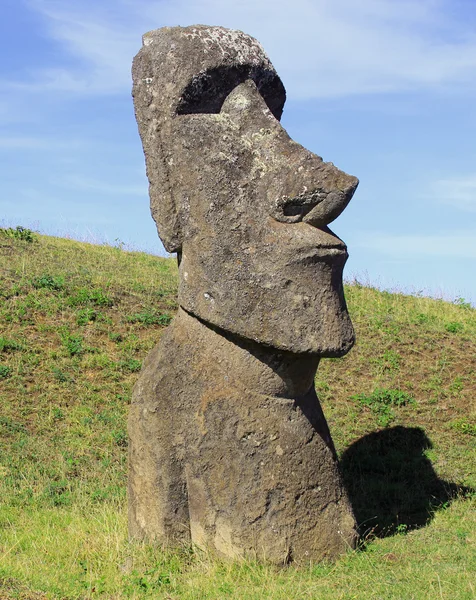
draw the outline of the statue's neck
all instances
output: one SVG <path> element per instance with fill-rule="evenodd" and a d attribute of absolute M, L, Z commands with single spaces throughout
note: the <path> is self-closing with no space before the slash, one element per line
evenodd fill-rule
<path fill-rule="evenodd" d="M 206 324 L 180 308 L 173 325 L 182 338 L 183 333 L 203 359 L 219 368 L 230 383 L 258 394 L 288 398 L 297 398 L 308 392 L 312 385 L 319 362 L 319 356 L 295 354 L 274 349 L 252 341 L 244 339 Z"/>

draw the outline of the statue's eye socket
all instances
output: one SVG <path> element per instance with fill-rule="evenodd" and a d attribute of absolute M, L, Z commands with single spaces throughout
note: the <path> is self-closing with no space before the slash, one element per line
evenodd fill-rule
<path fill-rule="evenodd" d="M 219 67 L 207 70 L 193 77 L 185 89 L 178 103 L 176 111 L 176 115 L 193 114 L 215 114 L 219 113 L 225 100 L 234 88 L 248 79 L 253 80 L 271 112 L 279 120 L 282 114 L 285 100 L 285 90 L 281 81 L 274 71 L 244 65 L 237 67 Z"/>

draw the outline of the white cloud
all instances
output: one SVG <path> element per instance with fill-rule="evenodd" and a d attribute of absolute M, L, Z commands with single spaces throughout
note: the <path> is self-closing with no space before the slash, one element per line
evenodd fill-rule
<path fill-rule="evenodd" d="M 434 257 L 476 259 L 476 230 L 463 230 L 440 234 L 382 234 L 369 231 L 362 234 L 352 242 L 353 247 L 359 247 L 374 251 L 397 258 L 418 260 L 424 257 Z"/>
<path fill-rule="evenodd" d="M 56 0 L 31 0 L 31 5 L 44 16 L 50 35 L 59 42 L 76 62 L 71 68 L 49 66 L 43 71 L 37 72 L 32 84 L 34 90 L 54 89 L 77 92 L 112 93 L 130 88 L 130 62 L 140 46 L 140 35 L 146 30 L 166 25 L 202 23 L 217 24 L 244 30 L 258 38 L 263 44 L 281 75 L 292 97 L 299 98 L 342 96 L 351 94 L 395 92 L 444 86 L 464 86 L 474 88 L 476 65 L 476 36 L 474 32 L 474 12 L 469 8 L 458 19 L 453 0 L 362 0 L 358 3 L 353 0 L 246 0 L 167 0 L 159 2 L 150 0 L 120 0 L 95 3 L 85 0 L 71 0 L 67 3 Z"/>
<path fill-rule="evenodd" d="M 30 0 L 29 6 L 43 17 L 46 34 L 63 48 L 60 54 L 61 64 L 50 64 L 33 72 L 29 81 L 10 82 L 8 87 L 35 92 L 44 92 L 57 91 L 89 94 L 122 92 L 130 86 L 130 67 L 131 59 L 141 45 L 131 21 L 134 15 L 127 3 L 119 0 L 115 2 L 107 1 L 101 4 L 73 1 L 66 3 L 55 0 Z"/>
<path fill-rule="evenodd" d="M 443 203 L 462 210 L 472 212 L 476 212 L 476 174 L 464 177 L 448 179 L 444 179 L 436 181 L 433 187 L 434 197 Z"/>

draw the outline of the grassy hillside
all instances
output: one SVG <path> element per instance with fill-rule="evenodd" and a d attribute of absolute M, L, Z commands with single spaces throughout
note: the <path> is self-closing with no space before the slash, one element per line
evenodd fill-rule
<path fill-rule="evenodd" d="M 476 311 L 463 301 L 456 304 L 383 292 L 356 284 L 347 286 L 346 294 L 359 341 L 345 359 L 323 360 L 315 382 L 342 461 L 343 473 L 362 532 L 362 549 L 350 552 L 335 564 L 279 570 L 249 562 L 231 565 L 187 548 L 173 553 L 126 540 L 126 418 L 131 389 L 146 354 L 154 346 L 176 310 L 177 273 L 174 260 L 38 235 L 19 229 L 0 232 L 0 599 L 118 598 L 219 599 L 312 599 L 443 598 L 449 600 L 475 598 L 476 489 Z"/>

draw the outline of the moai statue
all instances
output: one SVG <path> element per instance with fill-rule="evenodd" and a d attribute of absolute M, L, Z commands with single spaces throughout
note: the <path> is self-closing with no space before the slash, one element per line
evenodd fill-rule
<path fill-rule="evenodd" d="M 342 272 L 347 256 L 346 246 L 326 226 L 344 210 L 359 182 L 290 139 L 280 123 L 286 90 L 258 41 L 239 31 L 201 25 L 160 29 L 146 34 L 133 66 L 135 112 L 144 149 L 150 188 L 151 210 L 165 248 L 179 259 L 179 312 L 147 359 L 134 391 L 130 416 L 129 509 L 130 535 L 172 545 L 190 543 L 229 557 L 253 557 L 278 563 L 332 558 L 356 543 L 355 520 L 339 474 L 335 450 L 313 384 L 320 357 L 340 357 L 352 347 L 354 336 L 343 295 Z"/>

